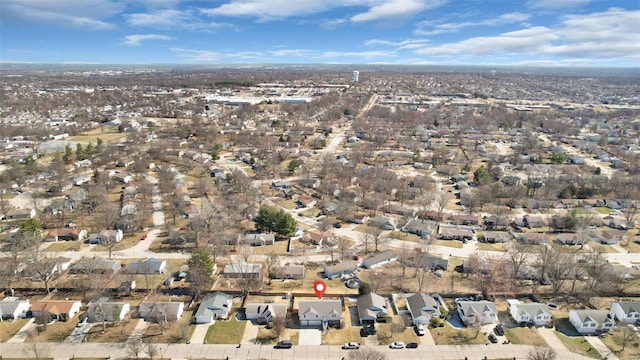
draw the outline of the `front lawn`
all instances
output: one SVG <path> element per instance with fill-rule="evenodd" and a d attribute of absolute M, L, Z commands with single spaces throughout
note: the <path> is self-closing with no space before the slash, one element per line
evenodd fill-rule
<path fill-rule="evenodd" d="M 443 246 L 455 248 L 463 248 L 463 243 L 459 241 L 455 240 L 440 240 L 436 239 L 431 242 L 432 246 L 433 245 Z"/>
<path fill-rule="evenodd" d="M 72 318 L 65 322 L 63 321 L 57 321 L 40 328 L 44 328 L 44 330 L 34 337 L 29 337 L 26 341 L 33 342 L 63 342 L 73 331 L 78 321 L 78 316 Z"/>
<path fill-rule="evenodd" d="M 505 335 L 510 342 L 514 344 L 529 345 L 543 344 L 545 343 L 544 339 L 540 336 L 535 328 L 521 327 L 517 327 L 515 328 L 504 328 L 505 331 Z"/>
<path fill-rule="evenodd" d="M 597 351 L 591 347 L 584 337 L 579 334 L 570 322 L 568 318 L 561 318 L 554 315 L 556 330 L 557 330 L 556 335 L 571 352 L 578 353 L 590 357 L 601 359 L 601 357 Z"/>
<path fill-rule="evenodd" d="M 462 345 L 485 344 L 488 342 L 487 336 L 480 331 L 476 333 L 476 329 L 469 328 L 459 329 L 452 328 L 447 322 L 444 327 L 440 327 L 429 330 L 434 340 L 436 345 Z"/>
<path fill-rule="evenodd" d="M 502 243 L 489 243 L 479 242 L 477 243 L 479 250 L 488 251 L 496 251 L 505 252 L 506 250 L 506 244 Z"/>
<path fill-rule="evenodd" d="M 640 338 L 636 338 L 635 342 L 626 345 L 624 351 L 620 351 L 622 347 L 618 342 L 616 344 L 615 335 L 610 334 L 601 339 L 604 344 L 612 351 L 614 352 L 617 357 L 621 360 L 635 360 L 640 359 Z"/>
<path fill-rule="evenodd" d="M 55 242 L 50 245 L 46 248 L 46 251 L 55 252 L 79 251 L 86 246 L 82 241 L 77 240 L 75 241 L 63 241 Z"/>
<path fill-rule="evenodd" d="M 179 320 L 174 322 L 168 322 L 163 333 L 157 324 L 152 324 L 148 326 L 144 333 L 145 338 L 150 337 L 150 342 L 157 343 L 186 343 L 191 337 L 195 327 L 190 325 L 192 315 L 193 311 L 185 311 Z"/>
<path fill-rule="evenodd" d="M 230 320 L 222 321 L 218 320 L 214 324 L 210 326 L 205 337 L 205 343 L 210 344 L 241 344 L 247 322 L 246 320 L 240 321 L 235 318 L 233 315 Z"/>
<path fill-rule="evenodd" d="M 323 332 L 322 341 L 323 345 L 342 345 L 348 342 L 357 342 L 362 343 L 363 339 L 361 338 L 359 333 L 360 329 L 359 327 L 351 327 L 347 326 L 346 328 L 342 329 L 329 328 L 326 332 Z"/>
<path fill-rule="evenodd" d="M 5 342 L 11 338 L 24 326 L 29 322 L 29 319 L 18 319 L 14 321 L 4 321 L 0 322 L 0 342 Z"/>
<path fill-rule="evenodd" d="M 145 320 L 139 319 L 131 320 L 125 319 L 116 324 L 107 323 L 107 331 L 102 334 L 102 324 L 100 323 L 93 326 L 86 337 L 86 342 L 109 343 L 125 343 L 132 333 L 137 323 Z"/>

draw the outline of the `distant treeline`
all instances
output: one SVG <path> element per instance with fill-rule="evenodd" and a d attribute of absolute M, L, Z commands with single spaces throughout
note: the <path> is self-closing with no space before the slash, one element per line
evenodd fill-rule
<path fill-rule="evenodd" d="M 217 86 L 233 86 L 246 87 L 250 87 L 255 85 L 255 83 L 250 81 L 229 80 L 223 80 L 225 81 L 220 81 L 213 83 Z"/>

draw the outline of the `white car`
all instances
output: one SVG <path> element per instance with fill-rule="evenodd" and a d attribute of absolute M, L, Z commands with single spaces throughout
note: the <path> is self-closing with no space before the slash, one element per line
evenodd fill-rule
<path fill-rule="evenodd" d="M 359 343 L 355 342 L 348 342 L 342 346 L 343 349 L 348 350 L 352 349 L 355 350 L 359 349 L 360 345 Z"/>
<path fill-rule="evenodd" d="M 405 346 L 406 345 L 402 342 L 394 342 L 388 346 L 392 349 L 403 349 Z"/>
<path fill-rule="evenodd" d="M 425 332 L 423 326 L 421 324 L 417 324 L 416 326 L 415 324 L 415 331 L 418 336 L 424 336 L 425 334 Z"/>

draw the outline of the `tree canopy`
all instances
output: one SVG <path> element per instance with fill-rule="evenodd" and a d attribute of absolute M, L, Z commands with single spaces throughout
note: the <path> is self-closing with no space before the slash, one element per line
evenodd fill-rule
<path fill-rule="evenodd" d="M 282 209 L 278 209 L 273 207 L 262 206 L 259 210 L 258 216 L 255 218 L 256 228 L 260 231 L 271 231 L 283 236 L 292 236 L 295 232 L 297 224 L 291 214 Z"/>

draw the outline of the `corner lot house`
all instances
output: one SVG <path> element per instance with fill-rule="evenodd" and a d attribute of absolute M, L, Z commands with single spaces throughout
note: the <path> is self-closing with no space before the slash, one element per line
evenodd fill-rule
<path fill-rule="evenodd" d="M 299 305 L 298 314 L 301 326 L 321 327 L 325 329 L 329 326 L 340 326 L 342 318 L 342 305 L 341 300 L 300 300 Z"/>
<path fill-rule="evenodd" d="M 369 294 L 362 295 L 357 298 L 357 307 L 359 318 L 361 324 L 372 324 L 381 319 L 386 318 L 389 314 L 389 310 L 385 298 L 374 293 L 367 293 Z"/>
<path fill-rule="evenodd" d="M 272 321 L 278 318 L 282 319 L 286 318 L 286 304 L 266 303 L 250 303 L 246 305 L 245 314 L 247 320 L 255 320 L 259 324 L 267 324 Z"/>
<path fill-rule="evenodd" d="M 619 321 L 626 324 L 634 324 L 640 320 L 640 301 L 622 301 L 618 302 L 612 302 L 610 307 L 610 311 L 615 317 Z"/>
<path fill-rule="evenodd" d="M 153 322 L 160 317 L 169 321 L 177 321 L 182 316 L 184 309 L 184 303 L 180 302 L 163 302 L 145 301 L 140 304 L 139 309 L 139 316 L 146 321 Z"/>
<path fill-rule="evenodd" d="M 232 306 L 232 296 L 222 292 L 217 292 L 212 294 L 207 294 L 202 301 L 195 315 L 196 323 L 202 324 L 205 323 L 210 323 L 217 319 L 227 319 Z"/>
<path fill-rule="evenodd" d="M 122 302 L 110 301 L 106 298 L 101 298 L 96 302 L 90 303 L 87 310 L 88 321 L 91 322 L 114 321 L 120 321 L 130 312 L 130 304 L 127 302 Z"/>
<path fill-rule="evenodd" d="M 439 306 L 440 306 L 439 302 L 431 296 L 423 293 L 417 293 L 406 298 L 409 313 L 411 314 L 414 325 L 420 324 L 425 325 L 429 323 L 431 319 L 440 316 Z"/>
<path fill-rule="evenodd" d="M 488 301 L 457 301 L 457 310 L 462 321 L 467 325 L 476 323 L 483 324 L 489 324 L 497 322 L 497 314 L 498 312 L 495 303 Z"/>
<path fill-rule="evenodd" d="M 45 300 L 37 302 L 32 305 L 31 310 L 36 318 L 40 316 L 49 316 L 50 319 L 60 320 L 73 318 L 79 311 L 81 306 L 81 302 L 74 300 Z"/>
<path fill-rule="evenodd" d="M 9 320 L 14 320 L 26 314 L 29 309 L 31 305 L 29 300 L 19 300 L 15 297 L 8 297 L 1 300 L 0 303 L 0 321 Z"/>
<path fill-rule="evenodd" d="M 526 323 L 530 323 L 536 326 L 545 326 L 549 324 L 552 318 L 552 315 L 547 306 L 547 305 L 539 303 L 522 303 L 515 299 L 509 299 L 507 300 L 509 312 L 514 320 L 519 324 Z"/>
<path fill-rule="evenodd" d="M 614 324 L 613 320 L 610 316 L 609 312 L 602 310 L 570 310 L 569 316 L 569 320 L 579 333 L 583 334 L 595 334 L 601 332 L 607 332 L 613 328 Z"/>
<path fill-rule="evenodd" d="M 366 258 L 362 261 L 362 265 L 364 268 L 371 269 L 391 262 L 397 260 L 397 256 L 395 250 L 386 250 L 381 252 L 375 253 L 370 256 Z"/>
<path fill-rule="evenodd" d="M 343 275 L 348 275 L 356 273 L 358 269 L 358 263 L 355 261 L 346 261 L 332 265 L 325 265 L 323 274 L 327 278 L 332 278 L 339 277 Z"/>

